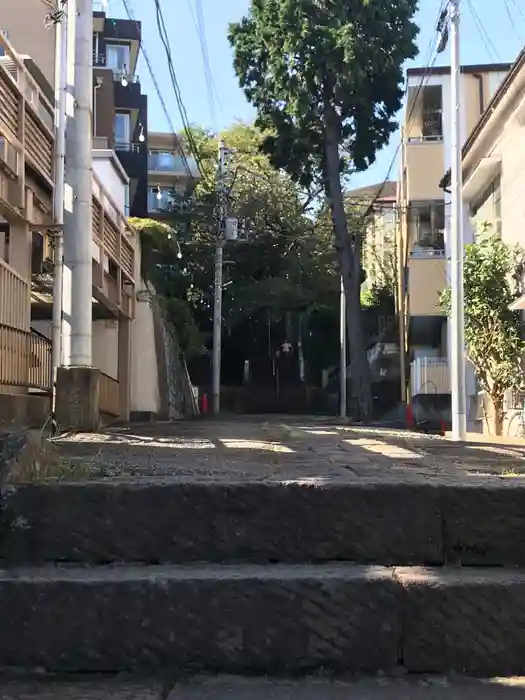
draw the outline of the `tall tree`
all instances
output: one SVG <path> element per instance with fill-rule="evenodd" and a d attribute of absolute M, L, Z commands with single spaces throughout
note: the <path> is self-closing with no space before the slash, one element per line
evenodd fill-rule
<path fill-rule="evenodd" d="M 366 418 L 372 411 L 372 397 L 360 313 L 360 267 L 361 237 L 349 228 L 345 214 L 342 180 L 350 172 L 365 170 L 375 159 L 376 152 L 386 143 L 396 127 L 394 116 L 401 106 L 403 61 L 416 55 L 415 39 L 418 31 L 413 19 L 418 0 L 253 0 L 248 15 L 230 27 L 229 39 L 235 53 L 234 65 L 245 94 L 257 110 L 259 124 L 270 131 L 262 146 L 275 166 L 284 169 L 303 186 L 322 183 L 330 207 L 334 237 L 346 291 L 353 396 L 360 416 Z"/>
<path fill-rule="evenodd" d="M 521 322 L 520 313 L 511 311 L 509 307 L 519 295 L 524 267 L 524 252 L 510 247 L 486 224 L 481 227 L 475 243 L 466 247 L 464 263 L 465 331 L 468 360 L 472 363 L 478 381 L 491 400 L 493 409 L 493 427 L 496 435 L 501 435 L 503 425 L 505 393 L 509 390 L 521 388 L 523 384 L 523 361 L 525 346 L 521 336 Z M 448 288 L 441 296 L 441 304 L 449 316 L 451 309 L 451 294 Z"/>
<path fill-rule="evenodd" d="M 325 307 L 336 308 L 338 296 L 338 278 L 335 268 L 335 257 L 328 231 L 310 211 L 311 196 L 285 172 L 276 170 L 261 149 L 263 137 L 260 129 L 251 124 L 237 123 L 216 136 L 193 127 L 193 140 L 198 144 L 204 178 L 198 183 L 190 197 L 183 198 L 163 214 L 165 223 L 146 220 L 133 222 L 142 231 L 149 274 L 180 332 L 181 344 L 189 357 L 199 352 L 203 344 L 211 345 L 213 302 L 213 253 L 217 234 L 214 210 L 218 142 L 220 136 L 231 151 L 229 187 L 230 210 L 241 222 L 239 241 L 229 241 L 225 247 L 223 314 L 225 328 L 224 341 L 236 350 L 235 355 L 250 357 L 250 353 L 268 354 L 268 320 L 277 326 L 288 314 L 298 323 L 298 316 Z M 224 352 L 223 359 L 227 364 L 232 353 Z M 275 337 L 278 344 L 285 339 Z M 333 335 L 337 339 L 336 324 Z"/>

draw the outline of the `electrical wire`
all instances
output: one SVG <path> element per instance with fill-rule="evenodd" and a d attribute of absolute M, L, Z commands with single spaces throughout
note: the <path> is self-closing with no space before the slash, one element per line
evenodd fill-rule
<path fill-rule="evenodd" d="M 502 61 L 495 46 L 490 36 L 485 28 L 483 23 L 478 14 L 471 0 L 467 0 L 467 5 L 473 17 L 479 33 L 484 44 L 489 54 L 494 57 L 496 61 Z"/>
<path fill-rule="evenodd" d="M 511 0 L 511 1 L 513 5 L 516 9 L 518 13 L 522 18 L 525 22 L 525 13 L 520 7 L 518 3 L 518 0 Z"/>
<path fill-rule="evenodd" d="M 217 118 L 215 100 L 218 102 L 222 110 L 220 95 L 213 77 L 209 56 L 204 15 L 201 0 L 194 0 L 195 4 L 195 9 L 193 8 L 191 0 L 188 0 L 188 4 L 196 32 L 198 36 L 200 45 L 206 84 L 208 102 L 213 129 L 217 130 Z"/>
<path fill-rule="evenodd" d="M 177 133 L 172 121 L 171 116 L 161 92 L 154 70 L 141 38 L 140 41 L 140 50 L 144 58 L 149 74 L 151 78 L 158 98 L 169 126 L 173 134 L 178 138 Z M 179 150 L 183 163 L 185 169 L 191 181 L 196 181 L 192 172 L 189 164 L 182 144 L 179 138 Z M 122 0 L 128 19 L 133 22 L 138 26 L 138 22 L 135 17 L 131 6 L 129 0 Z"/>
<path fill-rule="evenodd" d="M 173 62 L 168 34 L 160 2 L 160 0 L 154 0 L 156 11 L 157 29 L 166 54 L 170 78 L 183 124 L 184 130 L 190 149 L 195 160 L 202 179 L 208 186 L 212 186 L 203 169 L 198 148 L 195 142 L 192 132 L 176 75 Z"/>
<path fill-rule="evenodd" d="M 415 109 L 418 103 L 422 91 L 428 82 L 437 59 L 438 38 L 434 34 L 429 43 L 427 48 L 425 64 L 426 68 L 417 87 L 415 96 L 413 100 L 411 109 L 407 117 L 407 129 L 409 129 L 415 114 Z M 381 197 L 385 187 L 390 179 L 393 168 L 396 162 L 402 146 L 401 139 L 398 143 L 389 165 L 387 172 L 381 186 L 370 203 L 369 207 L 365 212 L 363 218 L 367 217 L 375 204 Z M 442 0 L 438 12 L 437 25 L 441 22 L 449 0 Z M 406 91 L 408 93 L 408 84 Z"/>
<path fill-rule="evenodd" d="M 513 30 L 521 43 L 524 43 L 523 35 L 521 35 L 514 21 L 508 0 L 504 0 L 504 4 L 506 12 Z M 522 13 L 522 17 L 525 17 Z"/>

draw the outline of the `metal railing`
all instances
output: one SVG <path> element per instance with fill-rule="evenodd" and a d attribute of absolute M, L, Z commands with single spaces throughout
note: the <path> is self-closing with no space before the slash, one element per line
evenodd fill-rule
<path fill-rule="evenodd" d="M 112 416 L 117 417 L 121 414 L 120 412 L 119 382 L 115 379 L 104 373 L 100 372 L 99 401 L 99 412 Z"/>
<path fill-rule="evenodd" d="M 30 331 L 23 330 L 0 324 L 0 384 L 4 385 L 37 389 L 47 392 L 51 390 L 51 370 L 52 366 L 51 353 L 51 342 L 45 338 Z"/>
<path fill-rule="evenodd" d="M 115 140 L 115 151 L 122 151 L 126 152 L 139 153 L 143 144 L 139 142 L 125 141 L 121 141 Z"/>
<path fill-rule="evenodd" d="M 411 364 L 410 381 L 411 393 L 412 397 L 421 394 L 446 394 L 450 393 L 450 383 L 449 370 L 447 358 L 439 357 L 424 357 L 415 359 Z"/>
<path fill-rule="evenodd" d="M 2 260 L 0 260 L 0 324 L 12 327 L 28 328 L 30 311 L 29 290 L 28 282 L 18 275 L 15 270 Z"/>

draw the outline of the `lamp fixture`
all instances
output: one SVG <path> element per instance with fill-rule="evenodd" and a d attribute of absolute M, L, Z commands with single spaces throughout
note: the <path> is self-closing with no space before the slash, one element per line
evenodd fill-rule
<path fill-rule="evenodd" d="M 143 125 L 140 123 L 139 125 L 140 129 L 138 138 L 139 142 L 143 143 L 145 141 L 145 137 Z"/>
<path fill-rule="evenodd" d="M 126 66 L 124 65 L 122 70 L 123 70 L 122 76 L 121 77 L 121 81 L 120 81 L 122 86 L 125 87 L 128 85 L 128 80 L 126 74 Z"/>

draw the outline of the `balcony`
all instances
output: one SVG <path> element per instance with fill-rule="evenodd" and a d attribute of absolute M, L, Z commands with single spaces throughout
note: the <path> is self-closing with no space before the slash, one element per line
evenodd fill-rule
<path fill-rule="evenodd" d="M 141 149 L 144 145 L 142 142 L 126 141 L 119 140 L 115 139 L 114 145 L 115 151 L 119 152 L 136 153 L 140 153 Z"/>
<path fill-rule="evenodd" d="M 439 185 L 445 171 L 444 148 L 442 140 L 434 140 L 423 139 L 419 140 L 410 140 L 406 147 L 407 187 L 407 197 L 408 201 L 421 200 L 442 199 L 443 193 Z"/>
<path fill-rule="evenodd" d="M 410 316 L 440 316 L 445 315 L 439 304 L 439 297 L 442 291 L 448 286 L 447 273 L 447 262 L 444 256 L 426 257 L 410 256 L 408 263 L 408 279 L 407 283 L 408 303 L 408 311 Z"/>
<path fill-rule="evenodd" d="M 422 357 L 415 360 L 411 363 L 410 378 L 410 388 L 411 396 L 415 396 L 423 394 L 450 394 L 450 380 L 448 362 L 446 358 L 440 357 Z"/>
<path fill-rule="evenodd" d="M 148 171 L 152 174 L 172 174 L 178 177 L 192 178 L 199 179 L 199 170 L 195 158 L 188 156 L 184 157 L 173 153 L 165 152 L 160 152 L 150 151 L 148 158 Z"/>

